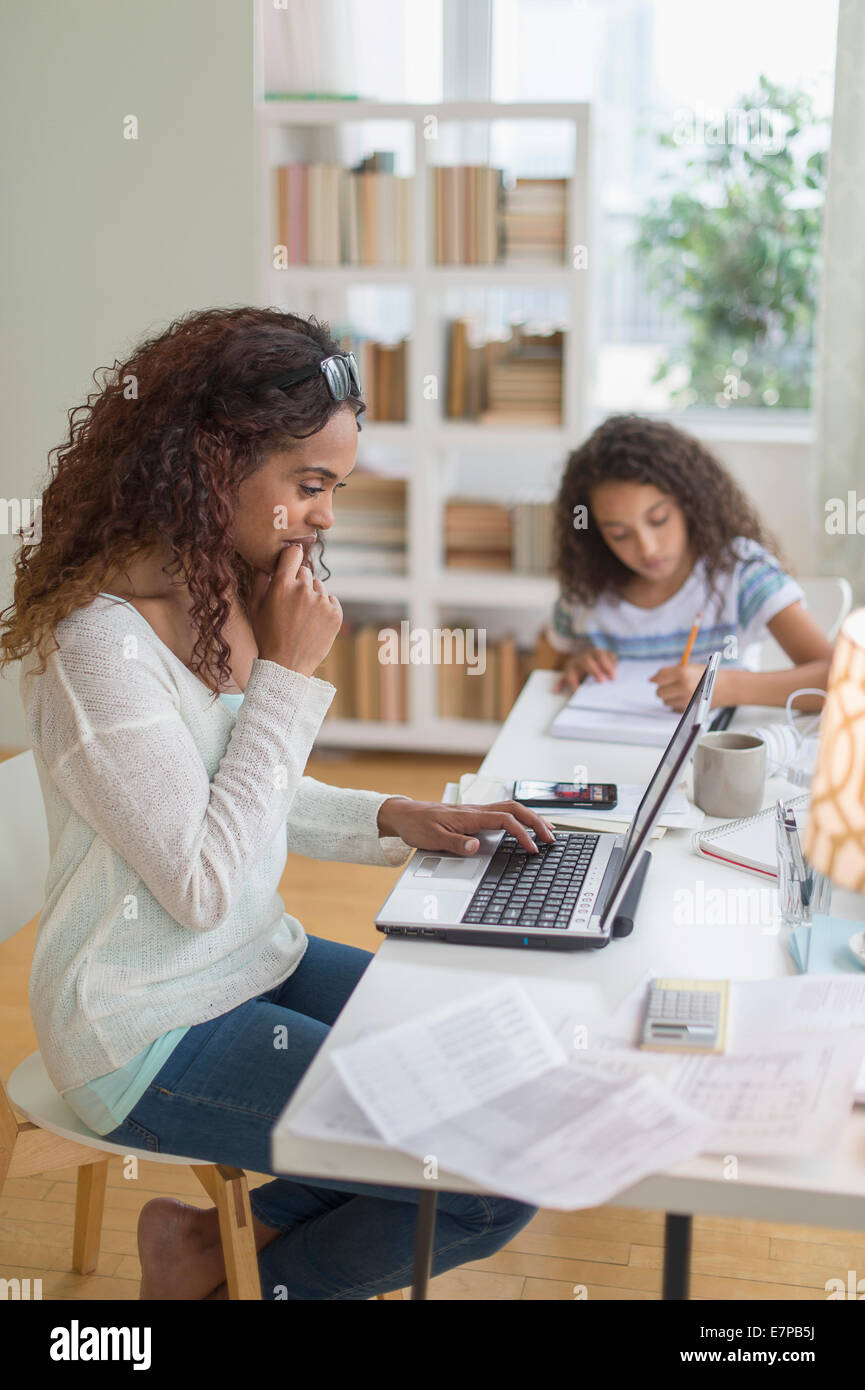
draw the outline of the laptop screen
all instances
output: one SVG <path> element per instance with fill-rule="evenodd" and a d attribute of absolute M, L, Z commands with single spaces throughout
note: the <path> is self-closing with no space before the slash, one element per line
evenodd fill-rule
<path fill-rule="evenodd" d="M 684 766 L 686 758 L 701 730 L 711 699 L 721 654 L 717 652 L 712 655 L 672 736 L 657 766 L 633 819 L 624 841 L 622 859 L 618 875 L 612 886 L 602 913 L 602 921 L 606 921 L 610 911 L 617 911 L 636 863 L 639 852 L 661 813 L 667 797 Z"/>

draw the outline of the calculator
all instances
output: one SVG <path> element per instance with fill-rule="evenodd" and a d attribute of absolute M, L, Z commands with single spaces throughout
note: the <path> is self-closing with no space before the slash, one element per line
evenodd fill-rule
<path fill-rule="evenodd" d="M 654 979 L 650 983 L 641 1041 L 642 1048 L 658 1050 L 717 1053 L 723 1052 L 726 1039 L 728 981 L 683 980 L 679 979 Z"/>

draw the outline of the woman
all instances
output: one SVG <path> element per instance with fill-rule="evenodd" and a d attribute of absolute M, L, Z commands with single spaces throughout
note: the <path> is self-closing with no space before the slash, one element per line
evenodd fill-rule
<path fill-rule="evenodd" d="M 314 676 L 341 626 L 341 607 L 313 574 L 312 548 L 333 523 L 333 498 L 354 467 L 362 402 L 355 367 L 321 323 L 271 309 L 243 308 L 192 312 L 138 347 L 76 412 L 43 498 L 41 537 L 22 544 L 0 652 L 0 665 L 22 657 L 21 690 L 49 822 L 51 861 L 30 980 L 31 1010 L 45 1065 L 57 1089 L 90 1126 L 114 1142 L 270 1173 L 269 1133 L 371 959 L 371 953 L 306 935 L 276 893 L 288 850 L 322 859 L 400 866 L 415 846 L 468 855 L 478 848 L 477 829 L 503 827 L 536 853 L 531 833 L 553 838 L 547 822 L 515 802 L 460 809 L 362 790 L 335 789 L 301 775 L 335 688 Z M 278 1178 L 251 1195 L 264 1298 L 359 1300 L 401 1287 L 410 1280 L 417 1194 L 404 1189 Z M 200 1299 L 227 1296 L 216 1214 L 158 1198 L 143 1207 L 139 1228 L 143 1299 Z M 535 1208 L 502 1198 L 440 1194 L 433 1273 L 494 1253 L 531 1219 Z"/>

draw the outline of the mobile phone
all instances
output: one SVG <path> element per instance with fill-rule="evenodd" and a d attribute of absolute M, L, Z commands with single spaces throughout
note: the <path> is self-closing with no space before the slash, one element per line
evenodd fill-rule
<path fill-rule="evenodd" d="M 573 808 L 603 810 L 615 808 L 617 801 L 617 784 L 597 783 L 579 783 L 521 780 L 514 783 L 513 799 L 529 806 L 556 809 Z"/>

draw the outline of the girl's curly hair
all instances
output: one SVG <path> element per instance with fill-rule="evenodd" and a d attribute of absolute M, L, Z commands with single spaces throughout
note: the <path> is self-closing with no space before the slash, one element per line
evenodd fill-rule
<path fill-rule="evenodd" d="M 107 574 L 159 539 L 168 543 L 175 557 L 169 571 L 181 573 L 193 599 L 190 617 L 199 634 L 190 662 L 191 669 L 218 688 L 230 678 L 230 647 L 222 636 L 233 590 L 245 604 L 251 593 L 253 569 L 233 548 L 234 520 L 239 484 L 263 463 L 263 453 L 319 432 L 337 411 L 349 407 L 357 418 L 367 407 L 354 391 L 344 403 L 333 400 L 321 372 L 286 390 L 257 383 L 311 364 L 341 350 L 324 322 L 271 308 L 210 308 L 183 315 L 162 332 L 140 343 L 125 362 L 92 373 L 99 392 L 69 412 L 69 439 L 48 453 L 57 455 L 56 467 L 42 495 L 41 538 L 24 538 L 16 558 L 13 603 L 1 613 L 0 669 L 36 648 L 44 672 L 48 643 L 58 622 L 96 597 Z"/>
<path fill-rule="evenodd" d="M 669 423 L 632 414 L 608 417 L 568 459 L 557 498 L 555 514 L 555 570 L 564 598 L 590 607 L 604 591 L 620 592 L 633 573 L 610 549 L 592 519 L 590 497 L 593 487 L 612 480 L 654 485 L 659 491 L 672 497 L 684 513 L 689 539 L 696 556 L 703 559 L 710 591 L 721 573 L 732 569 L 737 559 L 731 545 L 738 536 L 755 540 L 778 558 L 779 552 L 774 537 L 766 531 L 747 497 L 721 463 L 699 441 Z M 585 507 L 588 527 L 575 528 L 576 508 Z"/>

